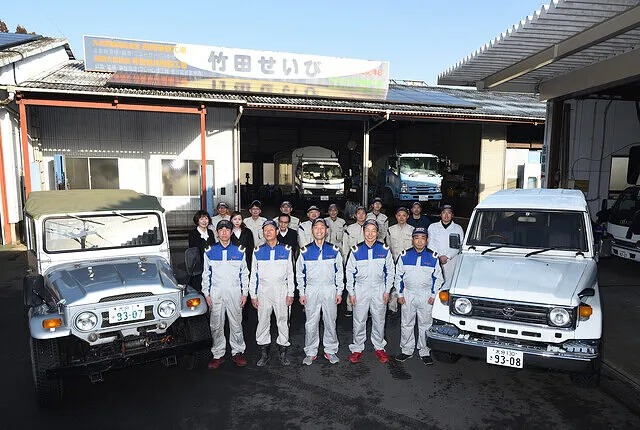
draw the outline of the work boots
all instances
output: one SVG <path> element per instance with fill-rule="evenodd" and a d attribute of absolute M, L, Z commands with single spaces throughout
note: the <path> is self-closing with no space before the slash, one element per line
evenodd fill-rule
<path fill-rule="evenodd" d="M 266 366 L 270 360 L 270 345 L 261 345 L 259 346 L 260 350 L 260 357 L 256 365 L 260 367 Z"/>
<path fill-rule="evenodd" d="M 279 359 L 282 366 L 289 366 L 290 362 L 287 356 L 287 347 L 281 346 L 279 346 Z"/>

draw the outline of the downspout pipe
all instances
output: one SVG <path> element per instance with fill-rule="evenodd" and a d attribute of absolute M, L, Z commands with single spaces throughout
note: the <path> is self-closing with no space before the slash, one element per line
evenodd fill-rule
<path fill-rule="evenodd" d="M 232 135 L 233 153 L 233 167 L 235 208 L 239 211 L 240 209 L 240 192 L 241 188 L 240 167 L 240 134 L 239 123 L 244 111 L 243 106 L 238 106 L 238 111 L 234 123 Z"/>
<path fill-rule="evenodd" d="M 5 244 L 10 244 L 13 242 L 8 214 L 8 205 L 6 181 L 3 146 L 1 121 L 0 124 L 0 188 L 2 207 L 2 218 L 3 238 Z"/>

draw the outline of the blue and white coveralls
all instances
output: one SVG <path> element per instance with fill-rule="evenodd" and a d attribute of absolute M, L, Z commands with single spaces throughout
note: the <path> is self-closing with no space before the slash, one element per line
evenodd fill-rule
<path fill-rule="evenodd" d="M 390 248 L 377 240 L 370 248 L 365 242 L 360 243 L 352 248 L 347 261 L 346 270 L 346 286 L 349 296 L 355 296 L 356 304 L 353 308 L 353 341 L 349 347 L 352 352 L 363 352 L 366 338 L 366 331 L 367 317 L 370 312 L 372 318 L 371 341 L 376 350 L 384 350 L 386 343 L 384 335 L 386 308 L 383 298 L 384 292 L 389 293 L 394 284 L 395 269 Z"/>
<path fill-rule="evenodd" d="M 441 267 L 439 263 L 438 254 L 426 248 L 419 253 L 413 248 L 402 252 L 398 260 L 396 266 L 395 286 L 398 292 L 399 297 L 404 297 L 406 303 L 402 306 L 401 315 L 401 338 L 400 343 L 401 353 L 412 356 L 416 345 L 414 331 L 417 315 L 418 329 L 418 337 L 417 346 L 420 357 L 429 356 L 430 350 L 426 344 L 426 332 L 432 324 L 432 310 L 433 306 L 428 303 L 430 297 L 434 298 L 441 288 L 444 282 Z"/>
<path fill-rule="evenodd" d="M 278 244 L 271 248 L 266 242 L 265 244 L 254 249 L 250 279 L 250 294 L 253 299 L 258 299 L 258 323 L 256 331 L 256 341 L 259 346 L 270 345 L 271 341 L 270 327 L 272 313 L 275 313 L 278 335 L 276 343 L 281 346 L 286 347 L 290 346 L 289 339 L 289 327 L 288 323 L 289 309 L 286 303 L 287 296 L 293 297 L 295 288 L 291 246 Z"/>
<path fill-rule="evenodd" d="M 202 278 L 202 292 L 205 297 L 211 297 L 212 305 L 210 311 L 210 324 L 213 344 L 211 349 L 214 360 L 223 357 L 226 351 L 226 340 L 224 331 L 225 313 L 229 324 L 229 342 L 233 355 L 245 352 L 245 343 L 243 338 L 241 296 L 247 296 L 249 283 L 249 272 L 243 247 L 239 247 L 230 243 L 226 248 L 219 242 L 206 250 L 204 254 L 204 264 Z"/>
<path fill-rule="evenodd" d="M 320 248 L 315 241 L 302 248 L 296 264 L 296 278 L 300 297 L 306 296 L 305 312 L 306 316 L 305 331 L 305 345 L 304 349 L 306 356 L 316 357 L 319 345 L 319 324 L 321 313 L 324 327 L 323 341 L 324 353 L 329 354 L 336 354 L 339 346 L 336 328 L 337 308 L 336 295 L 341 295 L 344 288 L 343 273 L 343 262 L 339 247 L 326 242 Z"/>

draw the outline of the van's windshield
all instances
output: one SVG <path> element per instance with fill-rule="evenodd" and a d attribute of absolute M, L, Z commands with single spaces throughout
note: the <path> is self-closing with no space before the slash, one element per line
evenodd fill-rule
<path fill-rule="evenodd" d="M 495 246 L 500 245 L 524 248 L 549 248 L 561 250 L 587 251 L 588 247 L 586 229 L 583 214 L 579 212 L 561 211 L 496 210 L 490 209 L 483 209 L 476 212 L 467 242 L 468 246 Z"/>
<path fill-rule="evenodd" d="M 608 222 L 614 224 L 625 226 L 630 226 L 634 216 L 640 209 L 640 186 L 637 186 L 628 188 L 621 194 L 612 207 Z"/>

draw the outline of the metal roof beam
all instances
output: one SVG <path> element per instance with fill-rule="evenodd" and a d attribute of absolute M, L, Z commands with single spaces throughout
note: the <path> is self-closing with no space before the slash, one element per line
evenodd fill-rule
<path fill-rule="evenodd" d="M 575 94 L 580 94 L 588 91 L 592 92 L 624 82 L 638 79 L 638 72 L 637 65 L 640 64 L 640 47 L 633 50 L 563 75 L 542 82 L 539 86 L 540 100 L 544 101 Z"/>
<path fill-rule="evenodd" d="M 640 27 L 640 6 L 636 6 L 608 20 L 593 26 L 567 39 L 537 53 L 482 80 L 477 83 L 478 89 L 487 89 L 492 88 L 571 55 L 633 29 Z"/>

